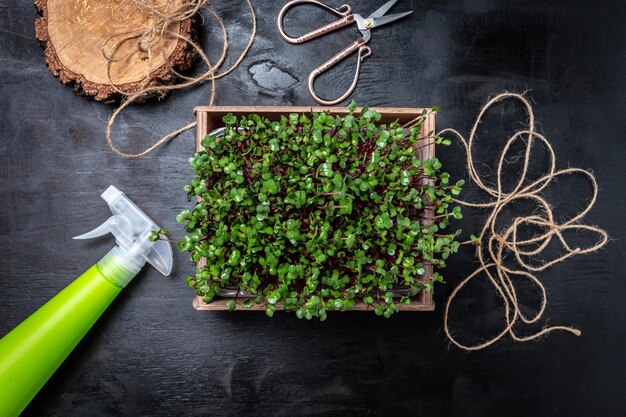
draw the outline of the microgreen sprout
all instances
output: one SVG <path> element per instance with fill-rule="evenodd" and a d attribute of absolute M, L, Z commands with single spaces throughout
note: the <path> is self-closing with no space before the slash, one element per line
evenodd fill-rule
<path fill-rule="evenodd" d="M 398 123 L 380 123 L 381 114 L 365 107 L 356 113 L 356 104 L 352 103 L 346 116 L 321 113 L 285 115 L 275 122 L 254 114 L 244 117 L 224 116 L 225 131 L 223 136 L 208 135 L 201 142 L 203 149 L 189 160 L 195 176 L 184 188 L 188 196 L 196 202 L 192 210 L 184 210 L 176 217 L 188 233 L 178 242 L 179 251 L 188 252 L 193 262 L 207 261 L 186 281 L 208 303 L 224 288 L 233 287 L 250 296 L 228 301 L 227 309 L 249 308 L 256 304 L 263 305 L 268 316 L 272 316 L 279 305 L 301 318 L 325 320 L 328 310 L 347 310 L 363 302 L 377 315 L 388 317 L 398 311 L 399 304 L 411 304 L 411 297 L 422 291 L 430 291 L 444 278 L 437 272 L 425 277 L 426 265 L 445 268 L 447 258 L 459 250 L 459 230 L 447 230 L 451 220 L 462 218 L 460 207 L 454 205 L 452 198 L 461 192 L 463 180 L 453 183 L 436 157 L 421 161 L 415 152 L 425 141 L 420 132 L 427 112 L 405 128 Z M 435 136 L 436 144 L 447 145 L 448 141 Z M 167 234 L 157 230 L 155 239 Z"/>

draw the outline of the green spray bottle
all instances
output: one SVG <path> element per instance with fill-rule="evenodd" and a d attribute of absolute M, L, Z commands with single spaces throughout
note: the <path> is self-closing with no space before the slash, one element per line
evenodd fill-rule
<path fill-rule="evenodd" d="M 20 414 L 115 298 L 147 262 L 165 275 L 170 275 L 173 261 L 171 245 L 163 240 L 153 242 L 149 240 L 152 231 L 160 228 L 124 194 L 111 185 L 102 195 L 114 215 L 91 232 L 75 237 L 75 239 L 89 239 L 111 233 L 115 236 L 117 245 L 96 264 L 89 269 L 48 302 L 0 340 L 0 416 L 16 416 Z"/>

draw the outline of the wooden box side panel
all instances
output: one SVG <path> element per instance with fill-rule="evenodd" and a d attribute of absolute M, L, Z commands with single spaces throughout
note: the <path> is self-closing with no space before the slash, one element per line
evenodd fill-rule
<path fill-rule="evenodd" d="M 266 117 L 271 120 L 279 119 L 283 115 L 294 113 L 328 112 L 338 115 L 350 114 L 348 108 L 337 108 L 285 106 L 279 107 L 247 106 L 201 106 L 194 109 L 197 121 L 196 132 L 196 152 L 202 149 L 201 142 L 207 134 L 218 128 L 223 126 L 222 117 L 230 113 L 238 117 L 256 114 Z M 435 157 L 435 142 L 432 136 L 435 129 L 435 120 L 436 114 L 429 109 L 425 109 L 427 113 L 425 121 L 422 125 L 420 135 L 423 139 L 415 149 L 421 160 Z M 381 114 L 381 123 L 387 123 L 398 120 L 401 124 L 409 122 L 420 115 L 424 109 L 420 108 L 372 108 Z M 398 305 L 400 311 L 432 311 L 435 307 L 432 292 L 420 291 L 412 300 L 410 305 Z M 232 298 L 223 298 L 217 297 L 209 303 L 205 303 L 200 296 L 196 296 L 193 301 L 193 307 L 198 310 L 209 311 L 216 311 L 227 310 L 226 303 Z M 238 308 L 237 311 L 260 311 L 265 310 L 263 306 L 255 304 L 252 308 Z M 351 310 L 362 311 L 372 308 L 360 302 Z M 425 265 L 425 276 L 431 276 L 433 272 L 433 265 Z M 433 214 L 431 209 L 425 209 L 426 218 L 432 218 Z M 278 303 L 276 309 L 281 310 L 283 306 Z M 424 178 L 422 182 L 432 182 Z M 204 266 L 203 261 L 198 266 Z"/>

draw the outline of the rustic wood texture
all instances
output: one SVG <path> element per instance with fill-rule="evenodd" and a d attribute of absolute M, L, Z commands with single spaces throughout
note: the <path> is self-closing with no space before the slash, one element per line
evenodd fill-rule
<path fill-rule="evenodd" d="M 546 314 L 552 324 L 575 324 L 583 333 L 580 338 L 558 333 L 530 345 L 505 341 L 487 351 L 467 354 L 449 346 L 442 330 L 443 303 L 454 285 L 476 267 L 473 250 L 465 247 L 443 271 L 446 283 L 433 294 L 439 308 L 429 313 L 402 313 L 388 320 L 356 312 L 330 314 L 325 322 L 298 320 L 294 315 L 277 312 L 271 320 L 263 314 L 204 313 L 193 310 L 184 277 L 195 269 L 184 254 L 176 254 L 173 277 L 166 278 L 148 266 L 121 294 L 25 412 L 24 416 L 66 417 L 141 416 L 281 417 L 390 416 L 450 417 L 493 416 L 621 417 L 626 415 L 625 306 L 626 226 L 623 172 L 626 151 L 625 28 L 626 3 L 617 1 L 443 0 L 435 2 L 403 0 L 389 12 L 416 10 L 412 15 L 372 32 L 373 55 L 363 63 L 360 81 L 353 98 L 360 104 L 384 107 L 441 106 L 436 125 L 468 131 L 486 97 L 505 90 L 522 91 L 530 89 L 541 131 L 551 139 L 560 165 L 592 168 L 602 189 L 588 222 L 606 228 L 615 240 L 597 255 L 579 256 L 541 274 L 551 300 Z M 192 174 L 187 161 L 195 146 L 195 134 L 189 132 L 141 160 L 127 160 L 113 155 L 106 147 L 103 131 L 112 106 L 78 97 L 48 72 L 32 26 L 37 14 L 29 1 L 0 0 L 0 271 L 0 336 L 6 333 L 103 256 L 113 246 L 113 237 L 81 242 L 71 239 L 103 222 L 111 213 L 98 195 L 112 183 L 120 188 L 154 219 L 177 236 L 184 232 L 174 219 L 181 209 L 192 207 L 182 188 Z M 284 1 L 254 1 L 260 32 L 251 52 L 238 70 L 216 83 L 218 105 L 314 105 L 305 88 L 307 73 L 359 36 L 354 26 L 296 47 L 281 40 L 274 20 Z M 115 131 L 130 149 L 142 150 L 153 138 L 193 121 L 192 107 L 209 100 L 208 85 L 127 109 Z M 478 338 L 498 330 L 501 304 L 490 285 L 479 279 L 462 296 L 459 335 Z M 505 135 L 523 128 L 524 114 L 518 107 L 504 103 L 484 120 L 477 142 L 481 176 L 490 180 Z M 244 4 L 239 1 L 212 1 L 230 29 L 234 54 L 244 48 L 249 23 Z M 581 208 L 588 193 L 584 182 L 565 178 L 548 191 L 553 206 Z M 287 33 L 303 33 L 336 18 L 313 6 L 286 15 Z M 319 93 L 329 96 L 348 87 L 356 62 L 348 61 L 318 79 Z M 453 178 L 463 177 L 465 157 L 459 145 L 436 151 Z M 208 21 L 198 34 L 206 48 L 218 53 L 219 29 Z M 482 210 L 464 210 L 463 236 L 478 230 L 484 218 Z M 368 15 L 385 1 L 367 0 L 350 2 L 357 12 Z M 532 167 L 544 166 L 546 159 L 538 149 Z M 480 201 L 481 197 L 466 186 L 464 197 Z M 344 2 L 328 0 L 335 7 Z"/>
<path fill-rule="evenodd" d="M 131 94 L 145 87 L 172 82 L 176 78 L 169 68 L 183 71 L 189 68 L 195 55 L 186 41 L 168 36 L 163 37 L 161 46 L 159 35 L 155 37 L 150 58 L 145 44 L 141 51 L 136 51 L 140 42 L 136 39 L 121 43 L 113 56 L 115 60 L 109 64 L 103 52 L 103 46 L 110 53 L 112 46 L 122 38 L 111 35 L 123 34 L 135 29 L 146 30 L 154 20 L 149 11 L 139 8 L 132 0 L 35 0 L 35 5 L 41 16 L 36 22 L 36 36 L 44 48 L 48 69 L 64 83 L 73 85 L 76 91 L 101 101 L 106 101 L 122 93 Z M 168 29 L 188 39 L 192 34 L 192 20 L 188 19 L 182 23 L 172 24 Z M 181 5 L 185 0 L 176 0 L 166 7 L 161 7 L 161 12 L 166 13 Z"/>
<path fill-rule="evenodd" d="M 196 151 L 203 150 L 201 143 L 205 136 L 214 130 L 223 126 L 222 117 L 230 113 L 238 117 L 257 114 L 272 120 L 279 120 L 281 116 L 293 113 L 330 112 L 337 115 L 349 115 L 349 109 L 342 107 L 270 106 L 199 106 L 194 108 L 197 122 L 196 129 Z M 416 151 L 422 161 L 435 156 L 435 142 L 432 134 L 435 130 L 436 113 L 429 108 L 372 108 L 381 114 L 380 123 L 387 123 L 397 120 L 401 125 L 409 122 L 420 115 L 424 109 L 428 111 L 420 131 L 421 140 L 416 147 Z M 399 311 L 434 311 L 435 306 L 431 292 L 422 291 L 413 297 L 410 305 L 398 304 Z M 217 297 L 209 303 L 204 302 L 201 296 L 195 296 L 192 305 L 196 310 L 211 311 L 227 310 L 226 304 L 232 297 Z M 251 308 L 244 308 L 239 301 L 237 311 L 262 311 L 265 307 L 256 305 Z M 432 224 L 433 209 L 425 209 L 425 219 L 424 224 Z M 366 311 L 373 309 L 369 306 L 360 302 L 351 309 L 357 311 Z M 424 280 L 433 275 L 433 265 L 425 265 Z M 277 310 L 283 310 L 283 303 L 277 303 Z M 199 268 L 205 265 L 205 258 L 198 263 Z M 423 179 L 421 183 L 428 183 L 433 184 L 431 180 Z"/>

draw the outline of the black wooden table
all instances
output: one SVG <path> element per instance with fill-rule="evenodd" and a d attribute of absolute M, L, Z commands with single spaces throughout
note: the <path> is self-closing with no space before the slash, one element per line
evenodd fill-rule
<path fill-rule="evenodd" d="M 615 239 L 598 254 L 576 258 L 541 274 L 550 295 L 549 324 L 577 324 L 584 335 L 555 334 L 536 343 L 518 344 L 506 341 L 480 353 L 466 353 L 450 346 L 442 331 L 442 307 L 453 286 L 476 266 L 471 249 L 454 258 L 445 272 L 447 282 L 435 295 L 439 308 L 433 313 L 405 313 L 387 320 L 363 313 L 331 314 L 325 323 L 301 321 L 291 315 L 196 312 L 191 307 L 192 292 L 183 280 L 194 269 L 185 256 L 177 254 L 172 278 L 164 278 L 148 266 L 111 307 L 26 410 L 25 415 L 52 416 L 150 415 L 271 416 L 626 416 L 626 350 L 624 208 L 626 29 L 626 9 L 622 1 L 476 1 L 401 1 L 396 11 L 416 10 L 412 17 L 373 32 L 373 55 L 365 61 L 355 99 L 362 104 L 405 107 L 442 106 L 437 125 L 468 130 L 483 101 L 502 90 L 525 91 L 534 99 L 540 129 L 552 140 L 560 168 L 568 165 L 594 169 L 602 190 L 588 222 L 606 228 Z M 103 133 L 112 106 L 78 97 L 48 72 L 33 33 L 36 14 L 31 2 L 0 0 L 0 336 L 6 333 L 107 252 L 114 240 L 75 241 L 70 238 L 93 228 L 110 215 L 99 195 L 109 184 L 115 184 L 164 227 L 180 232 L 174 215 L 190 205 L 181 189 L 191 174 L 187 162 L 194 145 L 191 131 L 143 159 L 125 160 L 108 150 Z M 313 105 L 304 88 L 308 72 L 356 37 L 354 27 L 299 47 L 282 42 L 275 27 L 275 17 L 283 1 L 254 2 L 260 28 L 252 50 L 239 69 L 217 84 L 217 105 Z M 208 102 L 208 85 L 136 107 L 122 115 L 115 131 L 121 148 L 137 151 L 156 137 L 193 120 L 192 107 Z M 469 337 L 497 330 L 500 304 L 491 287 L 478 281 L 462 303 L 468 317 L 458 331 Z M 506 134 L 522 127 L 523 115 L 513 104 L 502 104 L 487 120 L 479 155 L 492 167 Z M 232 57 L 244 46 L 250 21 L 243 2 L 224 1 L 214 4 L 231 29 Z M 582 182 L 564 180 L 548 192 L 552 202 L 570 212 L 583 206 L 590 189 Z M 334 73 L 320 79 L 321 93 L 331 93 L 349 84 L 355 65 L 353 58 Z M 439 155 L 454 177 L 463 176 L 463 150 L 456 144 Z M 313 28 L 324 13 L 307 7 L 302 14 L 290 14 L 289 27 Z M 483 212 L 466 210 L 461 226 L 466 233 L 479 230 Z M 207 46 L 215 46 L 220 32 L 209 18 L 200 32 Z M 383 1 L 354 2 L 356 10 L 368 14 Z"/>

